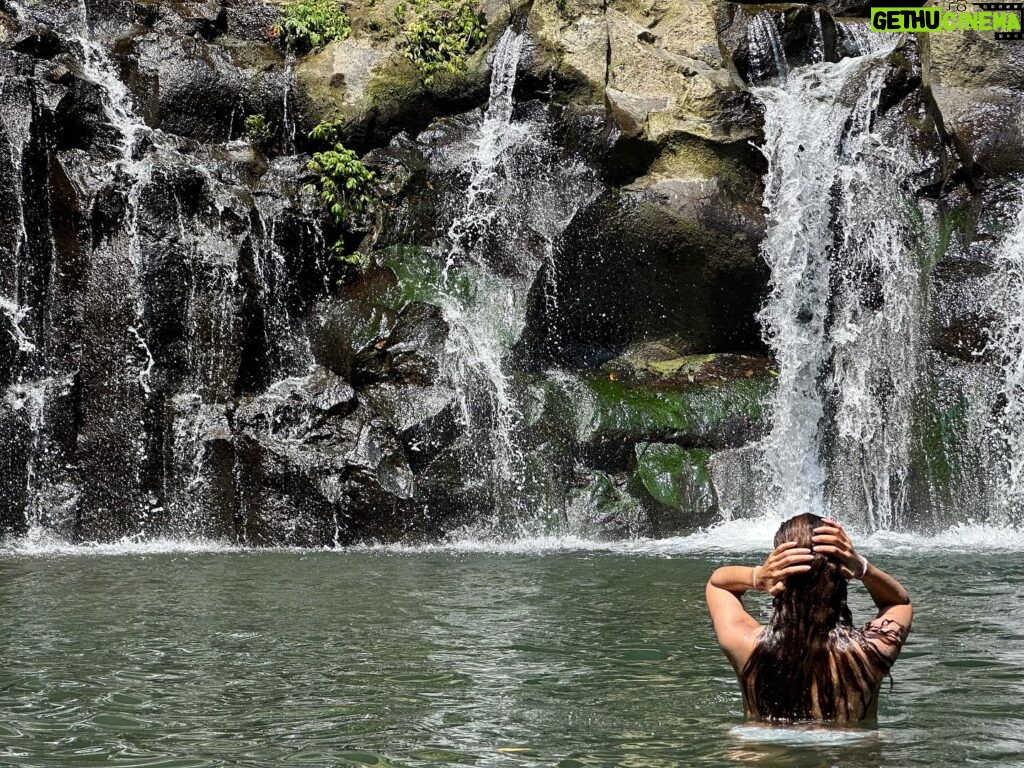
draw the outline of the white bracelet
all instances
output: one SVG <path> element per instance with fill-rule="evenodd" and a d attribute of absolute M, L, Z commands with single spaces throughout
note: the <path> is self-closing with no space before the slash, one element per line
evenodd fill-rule
<path fill-rule="evenodd" d="M 757 570 L 759 566 L 752 567 L 751 580 L 751 586 L 752 590 L 756 592 L 760 590 L 757 589 L 756 576 Z"/>
<path fill-rule="evenodd" d="M 860 575 L 855 578 L 862 580 L 867 573 L 869 565 L 869 563 L 866 557 L 858 553 L 859 558 L 862 566 L 862 570 Z"/>

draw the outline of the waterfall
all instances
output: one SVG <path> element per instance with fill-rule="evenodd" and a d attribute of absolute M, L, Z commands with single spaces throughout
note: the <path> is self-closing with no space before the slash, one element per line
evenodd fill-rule
<path fill-rule="evenodd" d="M 444 375 L 454 392 L 463 423 L 478 454 L 475 480 L 490 478 L 494 515 L 482 525 L 492 534 L 524 534 L 546 516 L 555 512 L 535 490 L 544 484 L 542 468 L 526 454 L 522 441 L 523 409 L 517 393 L 521 390 L 505 360 L 525 326 L 528 294 L 543 263 L 551 259 L 555 240 L 579 209 L 595 195 L 592 173 L 581 164 L 564 161 L 548 139 L 544 115 L 533 113 L 516 119 L 513 95 L 517 70 L 527 40 L 509 27 L 494 50 L 489 101 L 486 110 L 459 163 L 469 181 L 443 244 L 442 305 L 449 328 Z"/>
<path fill-rule="evenodd" d="M 754 15 L 749 24 L 750 67 L 749 76 L 751 83 L 762 83 L 775 81 L 785 84 L 787 77 L 788 67 L 779 33 L 778 24 L 773 13 L 764 12 Z"/>
<path fill-rule="evenodd" d="M 133 94 L 109 45 L 93 35 L 85 2 L 68 10 L 21 2 L 9 7 L 25 26 L 43 23 L 66 39 L 76 75 L 97 99 L 81 106 L 99 128 L 88 149 L 55 150 L 35 111 L 10 111 L 2 117 L 9 165 L 26 187 L 19 190 L 21 233 L 11 232 L 10 271 L 0 282 L 0 333 L 12 335 L 15 367 L 2 381 L 0 408 L 14 439 L 2 454 L 9 468 L 0 505 L 3 524 L 36 538 L 50 534 L 103 539 L 158 531 L 184 535 L 230 535 L 219 525 L 225 492 L 213 479 L 210 463 L 217 462 L 216 477 L 230 476 L 229 400 L 236 396 L 242 367 L 257 371 L 245 383 L 255 389 L 311 368 L 312 358 L 302 321 L 289 299 L 295 265 L 285 261 L 294 251 L 324 239 L 306 220 L 306 199 L 295 194 L 301 159 L 279 158 L 250 186 L 239 173 L 249 150 L 241 141 L 204 151 L 187 140 L 148 125 L 133 104 Z M 66 171 L 78 205 L 97 231 L 83 239 L 81 257 L 58 254 L 48 207 L 27 205 L 50 194 L 27 189 L 32 179 L 31 159 Z M 285 142 L 292 147 L 296 129 L 292 64 L 286 65 L 283 99 Z M 59 259 L 79 259 L 85 272 L 70 299 L 50 285 L 61 279 Z M 83 350 L 66 352 L 62 322 L 86 339 Z M 265 358 L 251 364 L 242 359 L 249 333 Z M 4 76 L 0 94 L 21 86 L 18 78 Z M 53 305 L 68 300 L 71 309 Z"/>
<path fill-rule="evenodd" d="M 996 255 L 990 301 L 994 316 L 989 347 L 997 366 L 997 401 L 1003 406 L 994 417 L 992 436 L 996 445 L 996 511 L 1011 521 L 1020 522 L 1024 506 L 1024 199 L 1021 199 L 1019 210 L 1008 232 L 1001 242 Z"/>
<path fill-rule="evenodd" d="M 772 429 L 761 446 L 778 513 L 786 516 L 800 510 L 858 516 L 867 527 L 890 527 L 898 522 L 905 508 L 914 388 L 919 376 L 919 314 L 922 292 L 918 257 L 911 245 L 912 198 L 903 189 L 910 147 L 886 145 L 874 132 L 874 118 L 884 79 L 885 63 L 881 53 L 831 64 L 815 64 L 790 73 L 786 84 L 755 89 L 766 108 L 764 152 L 768 160 L 764 199 L 770 226 L 761 250 L 771 270 L 771 294 L 760 314 L 766 340 L 776 356 L 780 377 L 772 405 Z"/>

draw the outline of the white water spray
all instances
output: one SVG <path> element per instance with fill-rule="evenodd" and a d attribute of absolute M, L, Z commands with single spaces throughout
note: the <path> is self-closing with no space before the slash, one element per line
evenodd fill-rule
<path fill-rule="evenodd" d="M 918 376 L 918 327 L 921 293 L 918 257 L 910 246 L 909 209 L 913 202 L 900 186 L 907 174 L 908 146 L 885 146 L 874 130 L 874 117 L 884 81 L 884 62 L 877 52 L 865 57 L 809 66 L 791 73 L 785 85 L 756 89 L 766 108 L 764 151 L 769 163 L 764 200 L 770 226 L 761 250 L 772 271 L 771 296 L 759 316 L 779 366 L 778 386 L 772 404 L 773 426 L 762 447 L 778 517 L 804 510 L 858 517 L 870 529 L 895 525 L 905 505 L 914 386 Z"/>
<path fill-rule="evenodd" d="M 996 506 L 999 513 L 1011 521 L 1020 523 L 1024 509 L 1024 197 L 1021 198 L 1019 211 L 998 249 L 994 266 L 994 275 L 990 303 L 995 315 L 989 346 L 997 361 L 997 395 L 1003 406 L 994 418 L 993 435 L 996 445 L 996 459 L 998 478 L 996 485 Z"/>
<path fill-rule="evenodd" d="M 541 118 L 514 119 L 514 90 L 518 66 L 526 43 L 525 38 L 508 28 L 494 51 L 489 105 L 462 161 L 470 182 L 447 234 L 441 301 L 449 329 L 444 374 L 454 390 L 463 421 L 472 440 L 481 447 L 479 473 L 493 479 L 494 519 L 484 524 L 491 532 L 520 534 L 545 514 L 542 500 L 531 497 L 532 469 L 520 441 L 524 415 L 515 383 L 504 361 L 525 326 L 528 293 L 543 263 L 552 261 L 555 239 L 594 194 L 590 172 L 581 165 L 552 159 L 553 148 L 546 139 L 546 125 Z M 540 253 L 525 240 L 532 235 L 540 240 Z"/>

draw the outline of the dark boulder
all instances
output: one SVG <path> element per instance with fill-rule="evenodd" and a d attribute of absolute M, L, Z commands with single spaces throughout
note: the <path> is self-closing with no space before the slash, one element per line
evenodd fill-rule
<path fill-rule="evenodd" d="M 725 3 L 717 8 L 716 23 L 718 28 L 720 45 L 728 63 L 743 82 L 756 85 L 783 77 L 790 68 L 818 61 L 838 61 L 840 57 L 836 25 L 832 15 L 819 6 L 799 4 L 755 5 Z"/>
<path fill-rule="evenodd" d="M 195 37 L 146 30 L 120 40 L 114 50 L 124 77 L 134 96 L 137 110 L 149 126 L 201 141 L 224 141 L 230 137 L 242 135 L 244 119 L 250 114 L 263 114 L 270 125 L 283 126 L 288 83 L 280 56 L 264 47 L 248 48 L 252 61 L 242 57 L 240 66 L 234 62 L 240 53 Z"/>
<path fill-rule="evenodd" d="M 285 544 L 316 547 L 331 542 L 345 544 L 359 540 L 399 538 L 416 530 L 417 518 L 413 511 L 414 479 L 401 448 L 389 426 L 365 405 L 357 403 L 352 389 L 335 375 L 322 369 L 307 377 L 283 380 L 258 397 L 243 399 L 235 414 L 240 507 L 245 540 L 252 545 Z"/>
<path fill-rule="evenodd" d="M 689 354 L 712 349 L 745 350 L 761 348 L 760 331 L 750 310 L 762 301 L 767 276 L 757 248 L 757 223 L 744 221 L 741 207 L 724 209 L 707 203 L 716 196 L 716 182 L 706 182 L 703 196 L 689 182 L 666 182 L 634 195 L 607 193 L 579 213 L 560 239 L 554 269 L 548 269 L 536 285 L 520 352 L 539 366 L 560 365 L 582 368 L 598 365 L 635 340 L 674 334 L 686 341 Z M 553 291 L 555 301 L 545 298 Z"/>

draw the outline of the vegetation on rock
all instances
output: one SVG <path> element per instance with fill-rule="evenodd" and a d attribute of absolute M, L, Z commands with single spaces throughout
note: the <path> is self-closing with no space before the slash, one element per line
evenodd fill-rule
<path fill-rule="evenodd" d="M 244 127 L 245 133 L 250 143 L 255 147 L 264 148 L 268 146 L 272 139 L 274 134 L 273 126 L 268 122 L 264 114 L 260 113 L 247 116 L 244 122 Z"/>
<path fill-rule="evenodd" d="M 373 184 L 374 174 L 362 162 L 354 151 L 345 147 L 338 138 L 340 127 L 338 122 L 326 122 L 315 126 L 309 137 L 330 145 L 329 149 L 315 153 L 307 165 L 307 169 L 318 176 L 316 186 L 334 224 L 341 230 L 351 223 L 353 219 L 366 214 L 374 202 Z M 339 236 L 332 247 L 335 257 L 344 264 L 358 267 L 361 263 L 359 253 L 348 253 L 343 238 Z"/>
<path fill-rule="evenodd" d="M 334 40 L 344 40 L 349 34 L 351 30 L 349 19 L 337 0 L 294 0 L 286 6 L 280 21 L 274 28 L 273 33 L 281 39 L 287 49 L 293 51 L 302 51 L 320 47 Z"/>
<path fill-rule="evenodd" d="M 404 46 L 405 56 L 421 70 L 426 84 L 430 85 L 439 73 L 461 73 L 467 70 L 467 57 L 482 46 L 486 40 L 486 23 L 483 13 L 469 0 L 415 0 L 410 7 L 402 3 L 396 9 L 396 17 L 403 22 Z"/>

